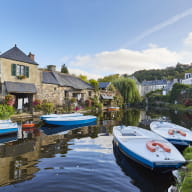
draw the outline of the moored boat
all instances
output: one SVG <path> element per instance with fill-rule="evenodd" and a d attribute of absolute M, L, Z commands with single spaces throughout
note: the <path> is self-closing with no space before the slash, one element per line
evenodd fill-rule
<path fill-rule="evenodd" d="M 81 124 L 88 123 L 96 121 L 96 116 L 90 115 L 85 115 L 87 116 L 82 116 L 66 117 L 50 118 L 44 119 L 45 123 L 55 125 L 76 125 Z"/>
<path fill-rule="evenodd" d="M 186 147 L 192 143 L 192 131 L 191 131 L 188 129 L 178 125 L 164 121 L 152 121 L 150 125 L 151 130 L 161 136 L 166 139 L 173 144 L 178 146 L 182 146 Z"/>
<path fill-rule="evenodd" d="M 0 136 L 14 133 L 18 132 L 18 124 L 16 123 L 8 123 L 6 124 L 5 122 L 4 124 L 0 124 Z"/>
<path fill-rule="evenodd" d="M 68 117 L 83 116 L 83 114 L 81 113 L 70 113 L 66 114 L 52 114 L 44 115 L 40 116 L 40 119 L 43 120 L 49 118 L 57 118 Z"/>
<path fill-rule="evenodd" d="M 180 168 L 186 162 L 184 158 L 175 146 L 160 136 L 148 130 L 137 127 L 131 126 L 116 126 L 113 128 L 114 142 L 125 155 L 144 166 L 153 170 L 164 171 L 166 172 L 175 169 Z"/>

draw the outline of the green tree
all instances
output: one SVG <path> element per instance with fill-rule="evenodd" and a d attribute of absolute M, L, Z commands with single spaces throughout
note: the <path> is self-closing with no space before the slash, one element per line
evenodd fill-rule
<path fill-rule="evenodd" d="M 80 79 L 88 83 L 89 83 L 89 79 L 88 81 L 87 76 L 80 74 L 79 77 Z"/>
<path fill-rule="evenodd" d="M 170 97 L 168 98 L 170 98 L 170 102 L 173 103 L 174 103 L 174 102 L 179 100 L 179 96 L 180 97 L 182 98 L 182 94 L 183 90 L 184 92 L 191 87 L 188 85 L 177 83 L 176 82 L 173 86 L 173 87 L 170 93 Z"/>
<path fill-rule="evenodd" d="M 64 73 L 69 74 L 68 69 L 64 63 L 61 68 L 61 73 Z"/>
<path fill-rule="evenodd" d="M 133 103 L 140 102 L 141 100 L 136 84 L 134 80 L 132 79 L 130 79 L 122 77 L 112 82 L 114 85 L 118 90 L 122 96 L 124 101 L 124 103 Z"/>
<path fill-rule="evenodd" d="M 89 82 L 90 83 L 92 87 L 94 87 L 95 90 L 98 90 L 99 88 L 99 86 L 98 81 L 97 81 L 94 79 L 90 79 Z"/>
<path fill-rule="evenodd" d="M 112 82 L 114 80 L 119 78 L 121 76 L 118 74 L 114 74 L 112 75 L 106 76 L 102 78 L 99 78 L 98 81 L 101 82 Z"/>

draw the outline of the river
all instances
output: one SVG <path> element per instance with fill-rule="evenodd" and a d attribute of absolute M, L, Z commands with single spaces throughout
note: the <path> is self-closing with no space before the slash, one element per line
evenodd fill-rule
<path fill-rule="evenodd" d="M 139 191 L 148 192 L 165 192 L 176 186 L 178 181 L 178 171 L 173 172 L 161 175 L 156 174 L 146 169 L 124 156 L 118 148 L 112 144 L 113 139 L 112 130 L 113 126 L 122 124 L 138 126 L 149 129 L 149 123 L 152 119 L 156 119 L 164 116 L 174 123 L 190 128 L 192 128 L 191 115 L 177 112 L 165 112 L 160 110 L 155 112 L 132 109 L 132 110 L 113 112 L 105 112 L 98 115 L 96 123 L 89 125 L 70 128 L 62 127 L 50 127 L 42 124 L 39 128 L 28 130 L 24 130 L 17 135 L 13 135 L 8 137 L 0 137 L 0 191 L 13 192 L 25 192 L 28 190 L 35 192 L 113 192 L 135 192 Z"/>

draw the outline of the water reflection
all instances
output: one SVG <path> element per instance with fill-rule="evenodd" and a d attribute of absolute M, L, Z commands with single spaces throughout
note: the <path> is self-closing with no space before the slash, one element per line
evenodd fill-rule
<path fill-rule="evenodd" d="M 73 175 L 75 179 L 81 178 L 93 183 L 88 184 L 85 180 L 81 182 L 82 187 L 81 190 L 77 188 L 73 190 L 82 191 L 89 185 L 94 188 L 101 186 L 100 191 L 105 187 L 116 188 L 116 191 L 124 191 L 127 187 L 127 175 L 131 178 L 134 185 L 134 189 L 130 191 L 138 191 L 137 189 L 144 191 L 166 191 L 170 185 L 174 184 L 174 180 L 173 175 L 155 176 L 144 171 L 118 153 L 114 149 L 114 154 L 116 158 L 116 163 L 113 156 L 112 133 L 113 126 L 121 124 L 139 126 L 149 129 L 149 122 L 154 119 L 164 116 L 168 117 L 172 122 L 175 118 L 178 124 L 185 126 L 189 128 L 192 126 L 189 115 L 180 114 L 180 113 L 175 114 L 167 112 L 148 112 L 129 109 L 125 111 L 103 112 L 98 116 L 98 120 L 96 124 L 80 125 L 77 127 L 52 127 L 45 125 L 39 128 L 25 130 L 21 130 L 18 136 L 14 135 L 0 138 L 0 186 L 9 185 L 8 188 L 12 186 L 11 184 L 18 183 L 26 184 L 27 183 L 22 181 L 30 180 L 32 182 L 35 177 L 39 184 L 32 183 L 37 187 L 42 183 L 47 171 L 43 172 L 45 175 L 41 176 L 42 170 L 52 168 L 58 165 L 58 156 L 64 158 L 60 160 L 60 167 L 65 167 L 65 172 L 68 168 L 69 172 L 65 179 L 68 179 L 68 187 L 72 185 L 70 182 L 71 178 L 70 176 L 72 163 L 81 164 L 86 168 L 87 172 L 78 171 L 78 169 L 73 169 Z M 85 178 L 83 177 L 87 174 L 92 174 L 92 170 L 96 172 L 97 174 L 91 177 L 97 177 L 98 183 L 88 179 L 90 175 Z M 56 189 L 59 184 L 61 188 L 63 183 L 63 177 L 61 180 L 57 180 L 57 185 L 54 189 Z M 100 167 L 98 166 L 98 162 L 101 162 Z M 49 159 L 51 163 L 47 163 Z M 85 167 L 88 163 L 89 167 Z M 51 180 L 53 178 L 47 178 Z"/>
<path fill-rule="evenodd" d="M 20 129 L 16 138 L 16 135 L 7 137 L 8 138 L 2 138 L 2 145 L 0 145 L 0 186 L 9 185 L 7 184 L 15 183 L 34 178 L 35 173 L 41 170 L 37 166 L 39 159 L 44 158 L 52 158 L 56 154 L 60 153 L 61 154 L 66 154 L 70 150 L 68 147 L 68 141 L 74 138 L 79 138 L 86 137 L 90 136 L 95 137 L 96 133 L 90 129 L 90 126 L 96 125 L 94 122 L 89 124 L 79 125 L 75 127 L 74 126 L 66 127 L 43 127 L 40 129 L 36 128 L 23 130 Z M 77 130 L 77 128 L 81 128 Z M 93 129 L 94 130 L 98 129 Z"/>
<path fill-rule="evenodd" d="M 164 174 L 156 174 L 148 169 L 141 166 L 125 156 L 113 142 L 113 149 L 114 155 L 116 159 L 117 164 L 119 165 L 124 173 L 132 179 L 131 182 L 140 189 L 144 192 L 160 192 L 167 191 L 171 184 L 175 185 L 175 178 L 171 172 Z"/>

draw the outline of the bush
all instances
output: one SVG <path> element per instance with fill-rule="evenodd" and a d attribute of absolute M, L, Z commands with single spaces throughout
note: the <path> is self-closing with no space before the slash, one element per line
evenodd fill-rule
<path fill-rule="evenodd" d="M 0 104 L 0 119 L 9 119 L 11 116 L 12 115 L 16 112 L 15 111 L 13 107 L 14 106 L 12 106 L 5 104 Z"/>

